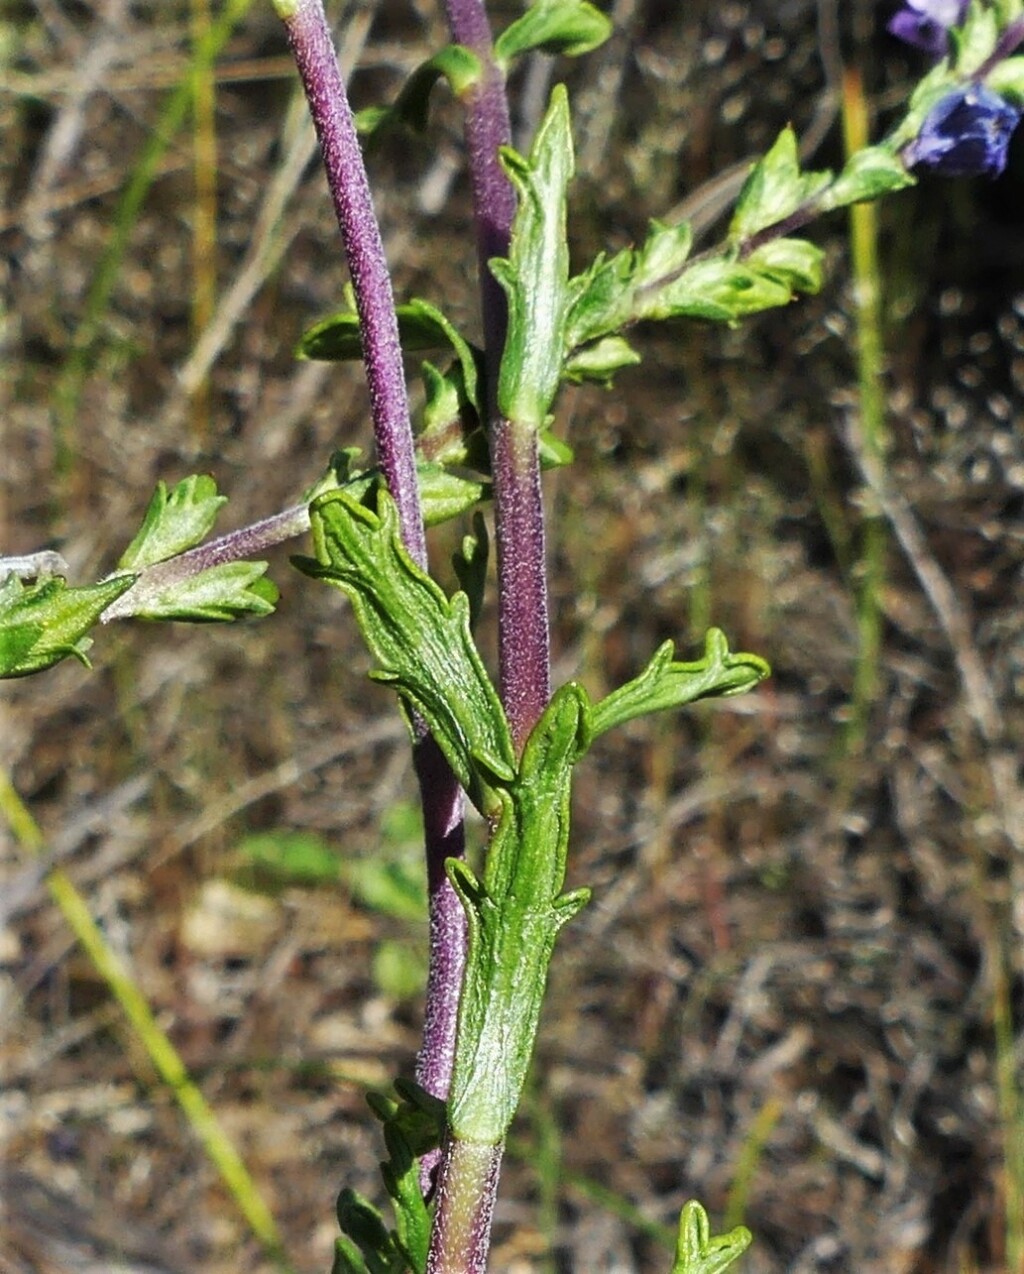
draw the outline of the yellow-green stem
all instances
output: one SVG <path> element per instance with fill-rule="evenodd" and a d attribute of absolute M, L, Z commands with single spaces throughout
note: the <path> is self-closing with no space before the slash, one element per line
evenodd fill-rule
<path fill-rule="evenodd" d="M 873 203 L 860 203 L 850 208 L 850 244 L 853 285 L 853 306 L 857 352 L 859 411 L 863 444 L 874 460 L 883 460 L 887 449 L 884 394 L 882 380 L 883 358 L 877 218 Z M 864 519 L 862 552 L 858 566 L 857 609 L 858 647 L 850 719 L 845 739 L 847 755 L 860 752 L 866 733 L 867 718 L 876 689 L 882 626 L 882 592 L 884 587 L 887 538 L 884 522 L 876 512 L 868 510 Z M 852 68 L 845 72 L 843 82 L 843 119 L 845 151 L 849 157 L 868 143 L 867 110 L 860 73 Z"/>

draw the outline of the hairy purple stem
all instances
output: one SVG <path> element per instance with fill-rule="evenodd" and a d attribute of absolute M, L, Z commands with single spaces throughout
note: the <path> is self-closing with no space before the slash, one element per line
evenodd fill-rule
<path fill-rule="evenodd" d="M 145 608 L 147 600 L 158 595 L 169 586 L 183 581 L 221 564 L 257 557 L 271 547 L 302 534 L 310 528 L 309 505 L 301 504 L 201 544 L 194 548 L 142 570 L 135 584 L 102 613 L 102 623 L 128 617 Z"/>
<path fill-rule="evenodd" d="M 489 433 L 494 491 L 496 544 L 499 590 L 499 674 L 501 694 L 516 748 L 520 751 L 550 697 L 550 660 L 544 522 L 536 437 L 532 429 L 524 429 L 501 417 L 495 399 L 507 328 L 507 299 L 487 265 L 493 257 L 507 255 L 516 206 L 515 195 L 499 160 L 499 147 L 510 144 L 511 130 L 504 75 L 493 59 L 491 30 L 482 0 L 445 0 L 453 39 L 475 51 L 484 68 L 482 79 L 465 97 L 465 129 L 475 209 L 488 392 Z"/>
<path fill-rule="evenodd" d="M 506 420 L 496 420 L 491 431 L 492 470 L 494 493 L 499 597 L 499 653 L 502 698 L 517 753 L 521 751 L 550 698 L 550 655 L 544 517 L 536 431 Z"/>
<path fill-rule="evenodd" d="M 293 12 L 283 17 L 316 128 L 356 296 L 374 426 L 378 462 L 399 511 L 403 539 L 414 560 L 426 569 L 427 557 L 397 320 L 388 270 L 350 106 L 320 0 L 295 0 Z M 423 1041 L 417 1061 L 417 1081 L 435 1096 L 445 1100 L 449 1089 L 466 943 L 465 915 L 444 871 L 445 859 L 464 854 L 463 796 L 456 779 L 421 720 L 416 719 L 414 761 L 423 806 L 430 920 L 430 957 Z M 430 1174 L 439 1155 L 424 1161 L 424 1189 L 430 1188 Z"/>
<path fill-rule="evenodd" d="M 465 851 L 464 796 L 435 740 L 429 734 L 414 747 L 414 765 L 420 788 L 424 822 L 427 870 L 430 951 L 422 1043 L 416 1059 L 416 1081 L 439 1100 L 447 1100 L 453 1067 L 459 1003 L 467 950 L 467 926 L 464 910 L 447 876 L 444 865 L 447 858 L 463 858 Z M 420 1164 L 420 1184 L 424 1195 L 432 1194 L 441 1153 L 440 1149 L 423 1155 Z"/>
<path fill-rule="evenodd" d="M 520 751 L 550 697 L 550 666 L 544 526 L 536 435 L 502 418 L 497 406 L 497 387 L 507 328 L 506 296 L 489 270 L 489 260 L 507 255 L 516 205 L 514 192 L 499 162 L 499 147 L 510 144 L 511 130 L 504 75 L 493 59 L 492 35 L 483 0 L 445 0 L 452 38 L 475 52 L 484 68 L 481 80 L 465 95 L 465 132 L 474 200 L 485 356 L 499 588 L 499 674 L 501 695 L 515 744 Z M 447 1143 L 438 1171 L 436 1210 L 427 1264 L 428 1274 L 484 1274 L 503 1146 L 476 1146 L 454 1140 Z"/>
<path fill-rule="evenodd" d="M 425 570 L 427 562 L 424 530 L 420 506 L 413 440 L 395 306 L 387 264 L 350 105 L 321 0 L 295 0 L 288 13 L 282 0 L 280 11 L 313 118 L 356 298 L 379 468 L 397 505 L 403 540 L 413 559 Z"/>
<path fill-rule="evenodd" d="M 465 134 L 474 202 L 482 312 L 488 385 L 493 408 L 507 325 L 506 296 L 489 269 L 489 260 L 507 255 L 511 228 L 516 210 L 515 193 L 499 161 L 499 148 L 511 143 L 511 128 L 504 76 L 493 60 L 491 27 L 480 0 L 447 0 L 446 8 L 453 39 L 477 53 L 483 68 L 482 79 L 465 96 Z"/>

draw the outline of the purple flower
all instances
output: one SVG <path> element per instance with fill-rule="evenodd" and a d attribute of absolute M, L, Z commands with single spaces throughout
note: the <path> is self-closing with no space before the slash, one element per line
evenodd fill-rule
<path fill-rule="evenodd" d="M 918 167 L 949 176 L 985 175 L 995 178 L 1005 169 L 1010 138 L 1021 117 L 1021 108 L 1012 105 L 983 85 L 973 83 L 955 90 L 938 102 L 927 115 L 916 139 L 904 149 L 902 156 L 908 168 Z"/>
<path fill-rule="evenodd" d="M 963 21 L 968 7 L 968 0 L 903 0 L 903 6 L 889 21 L 887 29 L 899 38 L 937 57 L 942 57 L 948 50 L 948 34 L 950 29 Z"/>

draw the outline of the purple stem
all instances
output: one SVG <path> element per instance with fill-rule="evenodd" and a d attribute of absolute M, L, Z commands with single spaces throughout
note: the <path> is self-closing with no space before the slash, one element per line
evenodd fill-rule
<path fill-rule="evenodd" d="M 399 511 L 403 539 L 413 559 L 426 570 L 427 558 L 400 342 L 389 273 L 348 98 L 320 0 L 297 0 L 293 13 L 284 17 L 288 37 L 305 89 L 318 136 L 356 298 L 372 412 L 378 462 Z M 466 943 L 465 915 L 444 871 L 445 859 L 464 855 L 463 796 L 460 787 L 422 720 L 415 720 L 414 764 L 423 805 L 430 919 L 430 956 L 423 1040 L 417 1061 L 416 1079 L 435 1096 L 445 1100 L 449 1088 Z M 424 1187 L 428 1189 L 435 1158 L 424 1162 Z"/>
<path fill-rule="evenodd" d="M 516 751 L 520 752 L 550 698 L 550 655 L 544 517 L 536 431 L 503 419 L 496 419 L 491 429 L 491 458 L 494 496 L 499 598 L 499 654 L 501 694 Z"/>
<path fill-rule="evenodd" d="M 356 298 L 378 462 L 398 511 L 403 540 L 413 559 L 426 570 L 427 558 L 416 471 L 415 454 L 398 328 L 389 272 L 350 105 L 321 0 L 296 0 L 291 13 L 283 15 L 287 35 L 307 97 L 316 130 Z"/>
<path fill-rule="evenodd" d="M 435 740 L 428 734 L 414 747 L 414 765 L 420 789 L 426 849 L 430 952 L 422 1043 L 417 1056 L 415 1078 L 422 1087 L 441 1100 L 447 1100 L 454 1058 L 458 1010 L 467 950 L 467 928 L 464 910 L 446 875 L 445 859 L 465 857 L 464 796 Z M 420 1182 L 424 1195 L 432 1194 L 441 1153 L 440 1149 L 423 1155 L 420 1165 Z"/>
<path fill-rule="evenodd" d="M 550 658 L 544 522 L 536 433 L 502 417 L 497 409 L 496 392 L 507 327 L 507 298 L 489 270 L 490 258 L 507 255 L 516 205 L 514 192 L 499 161 L 499 148 L 511 142 L 509 109 L 503 73 L 494 61 L 491 29 L 482 0 L 445 0 L 452 38 L 476 52 L 484 69 L 481 81 L 465 95 L 465 129 L 475 211 L 488 397 L 489 433 L 493 483 L 499 598 L 499 675 L 501 695 L 517 750 L 521 749 L 550 697 Z"/>
<path fill-rule="evenodd" d="M 309 505 L 301 504 L 234 531 L 225 534 L 180 554 L 142 570 L 136 583 L 102 613 L 102 623 L 128 617 L 145 608 L 147 599 L 159 595 L 164 589 L 218 565 L 259 556 L 271 547 L 302 534 L 310 528 Z"/>
<path fill-rule="evenodd" d="M 504 75 L 494 61 L 491 29 L 482 0 L 445 0 L 453 40 L 475 51 L 484 69 L 481 80 L 464 96 L 465 132 L 474 200 L 484 341 L 499 591 L 499 674 L 501 695 L 517 751 L 521 749 L 550 697 L 550 662 L 543 508 L 536 434 L 502 417 L 497 406 L 497 387 L 507 328 L 507 301 L 488 264 L 492 258 L 507 256 L 516 207 L 515 194 L 499 162 L 499 147 L 510 144 L 511 130 Z M 449 1140 L 439 1166 L 436 1207 L 427 1265 L 428 1274 L 481 1274 L 485 1270 L 503 1146 L 480 1146 Z"/>

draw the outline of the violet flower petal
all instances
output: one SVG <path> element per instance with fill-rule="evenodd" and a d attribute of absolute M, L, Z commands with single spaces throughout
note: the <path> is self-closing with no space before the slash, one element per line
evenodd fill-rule
<path fill-rule="evenodd" d="M 982 85 L 971 84 L 954 91 L 937 103 L 926 117 L 917 138 L 904 149 L 903 158 L 909 168 L 921 168 L 947 176 L 984 175 L 995 178 L 1005 169 L 1010 138 L 1021 118 L 1022 111 Z"/>
<path fill-rule="evenodd" d="M 887 28 L 893 35 L 938 58 L 943 56 L 948 50 L 948 34 L 950 29 L 963 21 L 967 10 L 967 0 L 904 0 L 903 6 L 889 21 Z"/>

